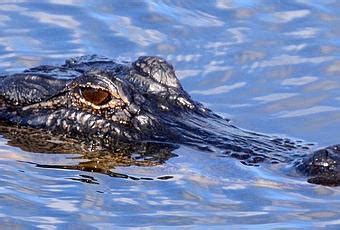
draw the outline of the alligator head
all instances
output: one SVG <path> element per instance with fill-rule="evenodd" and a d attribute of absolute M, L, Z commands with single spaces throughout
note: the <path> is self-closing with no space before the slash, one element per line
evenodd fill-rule
<path fill-rule="evenodd" d="M 292 162 L 298 157 L 305 160 L 298 166 L 298 170 L 309 176 L 314 176 L 317 171 L 318 182 L 330 185 L 339 184 L 339 167 L 324 168 L 330 157 L 319 157 L 321 163 L 309 157 L 309 146 L 299 141 L 251 132 L 237 128 L 199 103 L 195 102 L 183 89 L 175 74 L 173 67 L 162 58 L 145 56 L 139 58 L 134 62 L 119 62 L 109 59 L 96 56 L 87 56 L 67 60 L 63 66 L 41 66 L 27 70 L 22 73 L 0 77 L 0 120 L 13 124 L 33 128 L 82 140 L 93 145 L 111 148 L 119 142 L 142 142 L 149 141 L 186 144 L 207 150 L 218 151 L 222 154 L 240 159 L 243 164 L 254 165 L 264 161 L 275 163 L 286 162 Z M 340 161 L 337 157 L 340 151 L 334 151 L 335 159 L 332 164 L 338 166 Z M 331 181 L 327 181 L 323 175 L 333 175 Z M 317 170 L 310 166 L 318 165 Z M 317 156 L 317 152 L 312 156 Z"/>
<path fill-rule="evenodd" d="M 116 141 L 169 140 L 169 136 L 178 136 L 169 123 L 183 111 L 188 110 L 205 112 L 203 107 L 192 101 L 182 88 L 174 73 L 172 66 L 162 59 L 155 57 L 142 57 L 130 64 L 119 64 L 112 61 L 96 59 L 84 64 L 83 60 L 71 59 L 62 67 L 43 66 L 28 70 L 24 73 L 10 76 L 1 79 L 0 96 L 1 94 L 0 116 L 2 120 L 7 120 L 13 123 L 31 127 L 44 129 L 54 132 L 63 133 L 73 137 L 87 138 L 91 140 L 101 140 L 111 143 Z M 54 74 L 58 72 L 66 73 L 72 71 L 65 77 L 74 79 L 57 79 Z M 171 110 L 171 117 L 168 116 Z"/>

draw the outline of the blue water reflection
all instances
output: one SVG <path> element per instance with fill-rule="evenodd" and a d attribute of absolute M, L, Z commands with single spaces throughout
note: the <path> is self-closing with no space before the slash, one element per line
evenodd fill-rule
<path fill-rule="evenodd" d="M 153 0 L 149 1 L 86 1 L 72 0 L 24 1 L 4 1 L 0 2 L 0 73 L 12 73 L 41 64 L 59 64 L 69 57 L 93 53 L 125 60 L 132 60 L 141 55 L 159 55 L 168 59 L 175 67 L 184 87 L 192 96 L 220 114 L 229 118 L 238 126 L 259 132 L 280 134 L 316 143 L 320 146 L 340 143 L 338 132 L 340 125 L 340 16 L 340 3 L 334 0 L 318 1 L 297 0 L 293 1 L 236 1 L 232 0 L 198 1 Z M 336 228 L 340 223 L 340 189 L 306 184 L 305 179 L 278 173 L 276 166 L 247 167 L 232 159 L 220 157 L 218 153 L 201 152 L 184 146 L 175 151 L 178 156 L 157 167 L 116 167 L 115 172 L 141 177 L 157 178 L 172 175 L 170 180 L 137 181 L 126 179 L 119 179 L 93 173 L 68 170 L 36 168 L 34 163 L 45 162 L 69 162 L 70 156 L 27 152 L 7 145 L 7 140 L 1 137 L 0 152 L 0 221 L 4 228 L 36 227 L 46 229 L 56 226 L 63 228 L 79 227 L 104 229 L 120 226 L 134 227 L 199 226 L 221 227 L 231 223 L 237 228 Z"/>

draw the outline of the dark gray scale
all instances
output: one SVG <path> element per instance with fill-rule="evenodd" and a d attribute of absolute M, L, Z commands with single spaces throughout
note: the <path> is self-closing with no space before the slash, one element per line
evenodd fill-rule
<path fill-rule="evenodd" d="M 64 68 L 71 69 L 78 72 L 84 73 L 93 70 L 100 70 L 110 72 L 117 75 L 120 74 L 127 72 L 129 69 L 128 65 L 125 65 L 128 63 L 120 63 L 112 59 L 96 55 L 87 55 L 85 56 L 77 57 L 68 59 L 66 60 L 64 65 L 61 66 Z"/>
<path fill-rule="evenodd" d="M 137 61 L 133 62 L 133 66 L 137 71 L 137 72 L 143 76 L 148 76 L 150 77 L 157 82 L 168 87 L 181 88 L 181 86 L 175 74 L 173 66 L 166 61 L 165 59 L 158 57 L 146 56 L 142 56 L 137 59 Z"/>
<path fill-rule="evenodd" d="M 320 184 L 325 184 L 326 182 L 330 185 L 340 185 L 340 145 L 331 146 L 326 148 L 315 151 L 314 154 L 304 159 L 297 167 L 298 171 L 305 175 L 309 176 L 311 177 L 307 180 L 311 183 Z"/>
<path fill-rule="evenodd" d="M 66 80 L 56 79 L 48 75 L 40 74 L 26 73 L 28 74 L 17 74 L 6 77 L 1 81 L 0 90 L 0 95 L 5 98 L 6 102 L 13 105 L 21 105 L 21 106 L 39 102 L 46 100 L 60 93 L 61 93 L 68 81 Z"/>
<path fill-rule="evenodd" d="M 57 79 L 64 79 L 68 80 L 69 79 L 73 79 L 78 77 L 81 75 L 82 71 L 77 71 L 66 67 L 49 65 L 42 65 L 40 66 L 31 68 L 24 71 L 24 73 L 31 74 L 42 74 L 50 76 Z"/>

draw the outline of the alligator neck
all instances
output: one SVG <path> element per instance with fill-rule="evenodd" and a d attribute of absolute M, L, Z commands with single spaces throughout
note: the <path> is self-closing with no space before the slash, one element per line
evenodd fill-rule
<path fill-rule="evenodd" d="M 308 153 L 309 145 L 301 141 L 294 141 L 288 138 L 284 138 L 272 135 L 268 135 L 254 132 L 238 128 L 233 125 L 227 120 L 213 113 L 202 116 L 202 114 L 194 113 L 183 114 L 183 117 L 172 118 L 167 120 L 169 126 L 178 133 L 176 142 L 196 147 L 197 148 L 210 151 L 216 151 L 225 156 L 230 156 L 239 159 L 243 163 L 249 165 L 256 165 L 261 162 L 279 163 L 282 162 L 290 162 L 298 156 L 300 158 L 305 157 Z"/>

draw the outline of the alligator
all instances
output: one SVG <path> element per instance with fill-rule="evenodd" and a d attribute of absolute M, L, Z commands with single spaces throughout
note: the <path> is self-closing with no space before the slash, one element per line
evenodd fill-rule
<path fill-rule="evenodd" d="M 159 158 L 163 162 L 171 156 L 170 152 L 178 144 L 188 145 L 204 151 L 218 151 L 224 155 L 238 159 L 242 164 L 256 166 L 263 162 L 272 164 L 287 163 L 292 164 L 298 173 L 308 178 L 307 182 L 329 186 L 340 186 L 340 144 L 316 150 L 310 145 L 302 141 L 254 132 L 242 129 L 235 126 L 228 120 L 216 114 L 198 102 L 194 101 L 181 85 L 175 73 L 174 67 L 163 58 L 152 56 L 143 56 L 132 62 L 122 61 L 94 55 L 90 55 L 67 59 L 63 65 L 43 65 L 25 70 L 20 73 L 0 76 L 0 118 L 1 124 L 0 133 L 6 137 L 10 136 L 15 139 L 15 134 L 8 132 L 9 128 L 1 128 L 11 126 L 17 129 L 34 130 L 41 130 L 50 136 L 59 135 L 82 143 L 101 152 L 109 152 L 116 153 L 115 149 L 123 143 L 133 146 L 153 142 L 152 146 L 163 145 L 171 146 L 164 156 Z M 154 158 L 162 147 L 157 147 L 152 153 Z M 33 144 L 25 143 L 26 148 Z M 129 160 L 134 163 L 139 162 Z"/>

